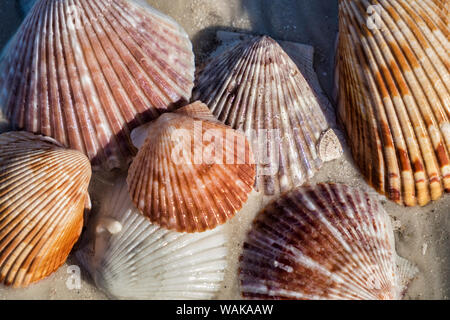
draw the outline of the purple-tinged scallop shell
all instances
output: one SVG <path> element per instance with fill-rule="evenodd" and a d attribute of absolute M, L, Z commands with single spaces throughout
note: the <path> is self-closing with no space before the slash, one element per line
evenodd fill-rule
<path fill-rule="evenodd" d="M 354 159 L 369 184 L 395 202 L 409 206 L 424 205 L 441 197 L 445 191 L 450 192 L 450 53 L 448 10 L 443 6 L 446 1 L 432 0 L 339 0 L 340 31 L 337 56 L 338 116 L 346 131 Z"/>
<path fill-rule="evenodd" d="M 343 185 L 331 184 L 320 184 L 313 187 L 299 187 L 283 195 L 268 206 L 257 216 L 245 242 L 240 264 L 241 291 L 245 298 L 261 299 L 400 299 L 406 289 L 406 285 L 417 272 L 417 268 L 404 259 L 397 256 L 395 249 L 394 236 L 389 217 L 380 204 L 366 193 Z"/>

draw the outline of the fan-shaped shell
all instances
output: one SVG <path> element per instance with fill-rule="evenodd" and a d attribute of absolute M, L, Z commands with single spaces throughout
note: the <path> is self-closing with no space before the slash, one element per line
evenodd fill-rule
<path fill-rule="evenodd" d="M 431 0 L 417 1 L 394 0 L 390 1 L 339 0 L 340 28 L 338 51 L 339 108 L 338 117 L 345 127 L 355 161 L 370 184 L 379 192 L 396 202 L 410 206 L 427 204 L 431 200 L 440 198 L 444 190 L 450 192 L 450 109 L 449 36 L 448 15 L 442 1 Z"/>
<path fill-rule="evenodd" d="M 17 287 L 23 287 L 46 277 L 56 270 L 64 263 L 74 244 L 79 238 L 83 224 L 83 216 L 85 205 L 88 201 L 88 187 L 91 175 L 90 161 L 82 153 L 61 147 L 51 139 L 23 132 L 11 132 L 0 135 L 0 282 Z"/>
<path fill-rule="evenodd" d="M 300 72 L 297 66 L 278 44 L 271 38 L 265 36 L 246 39 L 230 49 L 212 59 L 197 76 L 193 95 L 193 99 L 199 99 L 206 103 L 216 117 L 221 121 L 237 130 L 242 130 L 251 142 L 258 167 L 256 187 L 262 189 L 267 195 L 276 194 L 302 184 L 318 170 L 324 161 L 341 156 L 342 150 L 336 135 L 333 141 L 340 152 L 325 159 L 321 158 L 318 150 L 323 132 L 330 130 L 329 135 L 334 135 L 324 113 L 326 98 L 318 95 L 311 86 L 315 76 L 312 66 L 312 49 L 308 47 L 297 47 L 296 56 L 306 55 L 309 59 L 302 59 L 304 71 Z"/>
<path fill-rule="evenodd" d="M 77 256 L 92 276 L 98 287 L 114 298 L 133 299 L 213 299 L 221 287 L 226 266 L 226 257 L 227 253 L 224 227 L 219 227 L 211 231 L 194 234 L 185 234 L 167 230 L 152 224 L 140 214 L 131 201 L 124 176 L 120 177 L 111 189 L 107 190 L 97 217 L 88 235 L 93 237 L 82 250 L 77 252 Z"/>
<path fill-rule="evenodd" d="M 230 219 L 245 203 L 255 180 L 255 166 L 250 148 L 245 136 L 213 119 L 208 107 L 198 102 L 192 105 L 179 109 L 176 113 L 166 113 L 142 129 L 136 129 L 139 134 L 133 134 L 134 141 L 140 149 L 129 170 L 127 180 L 133 203 L 153 223 L 166 228 L 183 232 L 199 232 L 214 228 Z"/>
<path fill-rule="evenodd" d="M 245 242 L 240 267 L 241 291 L 246 298 L 282 299 L 399 299 L 417 270 L 413 265 L 396 254 L 393 233 L 389 217 L 379 203 L 364 192 L 341 185 L 329 184 L 320 184 L 313 187 L 301 187 L 287 193 L 272 203 L 257 216 Z"/>
<path fill-rule="evenodd" d="M 0 67 L 0 109 L 4 117 L 9 119 L 12 127 L 53 137 L 64 145 L 85 153 L 95 165 L 107 168 L 125 166 L 136 151 L 128 137 L 132 129 L 156 117 L 162 112 L 190 99 L 194 75 L 194 60 L 191 43 L 186 34 L 173 20 L 150 8 L 141 7 L 132 1 L 118 0 L 39 0 L 33 7 L 5 52 Z"/>

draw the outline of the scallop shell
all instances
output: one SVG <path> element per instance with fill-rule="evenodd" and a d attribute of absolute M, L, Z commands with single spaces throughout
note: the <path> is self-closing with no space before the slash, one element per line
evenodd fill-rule
<path fill-rule="evenodd" d="M 211 231 L 195 234 L 186 234 L 169 231 L 152 224 L 140 214 L 131 201 L 127 188 L 125 177 L 119 177 L 112 188 L 107 191 L 98 215 L 89 232 L 89 236 L 93 238 L 76 254 L 83 265 L 90 273 L 97 286 L 107 293 L 110 297 L 123 299 L 213 299 L 221 288 L 226 266 L 227 249 L 224 227 L 219 227 Z"/>
<path fill-rule="evenodd" d="M 441 197 L 444 191 L 450 192 L 450 110 L 449 37 L 448 16 L 443 6 L 444 2 L 435 0 L 413 1 L 395 0 L 389 1 L 343 0 L 339 2 L 340 20 L 340 32 L 338 50 L 339 107 L 338 116 L 346 131 L 355 161 L 370 184 L 379 192 L 395 202 L 409 206 L 424 205 Z"/>
<path fill-rule="evenodd" d="M 121 0 L 40 0 L 33 7 L 5 52 L 0 67 L 0 111 L 14 129 L 20 129 L 53 137 L 64 145 L 85 153 L 96 167 L 109 168 L 126 166 L 136 151 L 130 140 L 129 133 L 139 125 L 157 117 L 162 112 L 172 109 L 183 101 L 188 101 L 192 92 L 194 73 L 194 58 L 190 41 L 186 33 L 170 18 L 151 8 L 145 8 L 133 2 Z"/>
<path fill-rule="evenodd" d="M 193 97 L 206 103 L 216 117 L 221 121 L 237 130 L 243 131 L 252 144 L 253 150 L 258 167 L 256 187 L 268 195 L 276 194 L 302 184 L 314 175 L 324 161 L 342 156 L 342 148 L 336 136 L 332 140 L 339 152 L 324 159 L 320 157 L 318 150 L 322 133 L 329 131 L 329 136 L 334 135 L 324 113 L 326 107 L 326 98 L 318 95 L 311 85 L 317 80 L 312 67 L 313 49 L 307 46 L 293 47 L 299 49 L 294 53 L 298 60 L 304 54 L 302 72 L 277 42 L 267 36 L 245 39 L 230 49 L 212 59 L 197 76 Z"/>
<path fill-rule="evenodd" d="M 199 232 L 214 228 L 230 219 L 246 202 L 255 180 L 255 167 L 249 144 L 245 136 L 213 119 L 208 107 L 199 102 L 180 109 L 175 113 L 166 113 L 142 129 L 136 129 L 138 134 L 133 134 L 135 144 L 140 149 L 129 170 L 127 180 L 133 203 L 153 223 L 168 229 L 184 232 Z"/>
<path fill-rule="evenodd" d="M 88 189 L 91 173 L 90 161 L 80 152 L 66 149 L 54 143 L 52 139 L 23 132 L 11 132 L 0 135 L 0 283 L 17 287 L 25 287 L 50 275 L 62 265 L 79 237 L 82 229 L 85 204 L 89 203 Z"/>
<path fill-rule="evenodd" d="M 240 267 L 241 292 L 245 298 L 281 299 L 401 299 L 407 284 L 417 272 L 417 268 L 403 258 L 398 257 L 395 251 L 394 236 L 389 217 L 380 204 L 366 193 L 343 185 L 327 184 L 320 184 L 313 187 L 300 187 L 285 194 L 265 208 L 256 218 L 245 242 Z"/>

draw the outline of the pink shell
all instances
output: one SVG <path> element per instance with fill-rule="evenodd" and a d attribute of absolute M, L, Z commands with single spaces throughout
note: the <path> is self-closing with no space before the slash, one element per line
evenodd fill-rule
<path fill-rule="evenodd" d="M 191 43 L 183 29 L 171 19 L 150 8 L 144 8 L 130 1 L 118 0 L 76 0 L 70 1 L 42 0 L 37 2 L 26 18 L 4 54 L 0 68 L 0 108 L 14 129 L 20 129 L 53 137 L 66 146 L 84 152 L 94 164 L 109 168 L 125 166 L 135 151 L 128 136 L 132 129 L 156 117 L 162 112 L 172 108 L 182 101 L 189 100 L 193 86 L 194 62 Z"/>
<path fill-rule="evenodd" d="M 81 234 L 85 209 L 89 201 L 88 188 L 91 176 L 91 165 L 86 156 L 78 151 L 66 149 L 54 143 L 53 139 L 25 132 L 9 132 L 0 135 L 0 282 L 15 287 L 25 287 L 46 277 L 58 269 L 66 260 L 72 248 Z"/>

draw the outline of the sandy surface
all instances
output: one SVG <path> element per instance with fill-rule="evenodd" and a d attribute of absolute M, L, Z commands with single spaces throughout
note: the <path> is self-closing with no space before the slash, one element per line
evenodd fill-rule
<path fill-rule="evenodd" d="M 331 96 L 333 79 L 334 44 L 337 32 L 337 1 L 323 0 L 230 0 L 226 1 L 212 0 L 147 0 L 151 5 L 174 18 L 185 28 L 192 40 L 195 50 L 197 63 L 202 63 L 208 55 L 219 44 L 215 40 L 216 30 L 238 31 L 259 34 L 267 34 L 276 39 L 295 41 L 311 45 L 315 48 L 315 67 L 320 81 L 326 93 Z M 388 201 L 374 192 L 364 181 L 355 167 L 347 146 L 344 144 L 345 154 L 341 159 L 326 164 L 311 182 L 337 182 L 364 189 L 380 199 L 397 226 L 396 237 L 398 254 L 416 263 L 421 271 L 411 285 L 406 295 L 406 299 L 450 299 L 450 195 L 423 208 L 405 208 Z M 68 278 L 67 265 L 78 264 L 74 258 L 70 258 L 67 264 L 50 277 L 26 289 L 14 290 L 0 286 L 0 299 L 102 299 L 106 297 L 92 285 L 86 273 L 82 271 L 81 289 L 69 290 L 65 284 Z M 231 236 L 229 264 L 223 289 L 217 298 L 236 299 L 240 297 L 237 276 L 238 260 L 245 235 L 256 213 L 269 199 L 264 199 L 254 191 L 244 209 L 227 225 Z M 19 1 L 3 0 L 0 6 L 0 49 L 19 25 L 22 17 L 17 5 Z M 100 181 L 98 177 L 92 184 L 94 213 L 99 204 L 95 192 L 107 177 L 103 175 Z"/>

